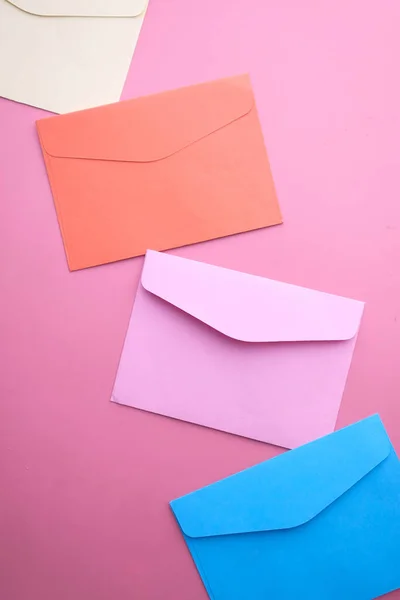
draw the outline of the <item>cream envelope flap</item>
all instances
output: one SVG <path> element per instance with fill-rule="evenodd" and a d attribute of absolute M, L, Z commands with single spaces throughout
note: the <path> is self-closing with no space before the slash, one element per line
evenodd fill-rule
<path fill-rule="evenodd" d="M 30 14 L 40 16 L 82 16 L 103 17 L 107 16 L 114 17 L 135 17 L 144 12 L 147 4 L 147 0 L 5 0 L 21 10 Z"/>
<path fill-rule="evenodd" d="M 147 6 L 147 0 L 0 0 L 0 96 L 59 113 L 68 112 L 119 101 Z"/>

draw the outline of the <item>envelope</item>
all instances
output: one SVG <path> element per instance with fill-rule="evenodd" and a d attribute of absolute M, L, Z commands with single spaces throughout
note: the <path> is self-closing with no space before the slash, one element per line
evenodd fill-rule
<path fill-rule="evenodd" d="M 214 600 L 370 600 L 400 587 L 400 464 L 379 416 L 375 415 L 355 424 L 294 450 L 267 461 L 171 502 L 172 509 L 210 598 Z"/>
<path fill-rule="evenodd" d="M 121 95 L 132 57 L 142 24 L 148 0 L 0 0 L 0 96 L 58 113 L 63 113 L 118 101 Z"/>
<path fill-rule="evenodd" d="M 282 222 L 249 77 L 245 75 L 197 85 L 90 110 L 37 121 L 37 125 L 70 269 L 73 270 L 145 254 L 147 248 L 163 250 L 277 224 Z"/>
<path fill-rule="evenodd" d="M 112 401 L 126 405 L 288 448 L 296 447 L 333 431 L 335 424 L 364 306 L 361 302 L 154 251 L 148 250 L 128 329 L 112 395 Z"/>

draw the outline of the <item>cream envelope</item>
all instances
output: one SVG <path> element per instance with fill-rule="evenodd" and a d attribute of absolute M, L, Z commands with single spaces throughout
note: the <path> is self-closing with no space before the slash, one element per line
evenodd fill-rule
<path fill-rule="evenodd" d="M 148 0 L 0 0 L 0 96 L 58 113 L 63 113 L 119 101 L 143 20 Z"/>
<path fill-rule="evenodd" d="M 115 402 L 285 447 L 294 448 L 333 431 L 350 365 L 364 306 L 361 302 L 153 251 L 147 251 L 144 267 L 128 329 L 112 396 Z"/>

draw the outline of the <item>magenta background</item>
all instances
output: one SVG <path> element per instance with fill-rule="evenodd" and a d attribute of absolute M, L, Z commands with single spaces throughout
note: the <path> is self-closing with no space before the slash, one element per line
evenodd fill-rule
<path fill-rule="evenodd" d="M 0 104 L 0 258 L 1 264 L 0 359 L 0 597 L 9 600 L 205 600 L 206 594 L 166 503 L 173 498 L 273 455 L 277 450 L 269 446 L 116 405 L 109 401 L 142 260 L 137 259 L 69 274 L 33 122 L 45 113 L 3 100 Z M 398 76 L 400 5 L 396 0 L 271 0 L 227 1 L 151 0 L 124 97 L 250 70 L 252 75 L 285 225 L 179 250 L 180 255 L 365 300 L 367 305 L 339 419 L 341 426 L 379 410 L 396 447 L 400 451 L 400 164 L 400 88 Z"/>

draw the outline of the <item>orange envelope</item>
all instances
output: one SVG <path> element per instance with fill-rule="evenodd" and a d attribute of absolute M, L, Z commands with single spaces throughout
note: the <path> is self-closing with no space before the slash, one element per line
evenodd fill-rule
<path fill-rule="evenodd" d="M 37 126 L 70 269 L 75 270 L 144 254 L 147 249 L 164 250 L 277 224 L 282 222 L 249 76 L 241 75 L 91 109 L 40 120 Z"/>

